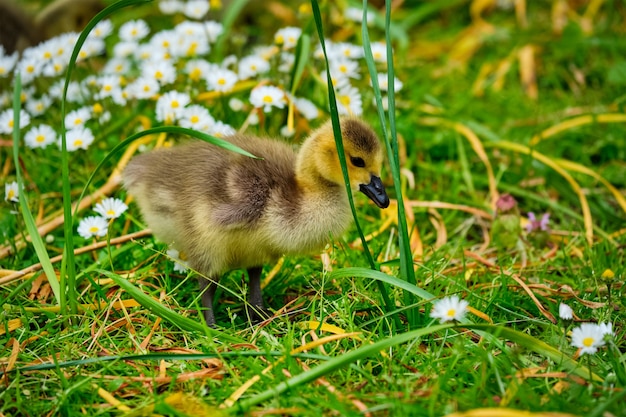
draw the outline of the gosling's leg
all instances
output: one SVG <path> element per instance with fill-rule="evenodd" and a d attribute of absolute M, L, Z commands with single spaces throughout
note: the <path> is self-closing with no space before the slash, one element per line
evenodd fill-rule
<path fill-rule="evenodd" d="M 202 293 L 201 298 L 202 304 L 204 308 L 204 316 L 207 326 L 212 327 L 216 327 L 216 323 L 213 310 L 213 301 L 217 285 L 215 281 L 201 277 L 199 277 L 198 280 L 201 293 Z"/>
<path fill-rule="evenodd" d="M 248 311 L 249 316 L 254 322 L 258 322 L 267 318 L 270 317 L 270 312 L 264 306 L 261 288 L 261 277 L 262 267 L 254 267 L 248 269 L 249 287 L 249 301 L 250 307 Z"/>

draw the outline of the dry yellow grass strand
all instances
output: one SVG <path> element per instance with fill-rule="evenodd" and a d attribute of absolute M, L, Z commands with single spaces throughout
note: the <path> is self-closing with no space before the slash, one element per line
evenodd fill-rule
<path fill-rule="evenodd" d="M 74 250 L 74 254 L 78 255 L 90 252 L 106 247 L 108 244 L 115 245 L 123 243 L 127 241 L 150 235 L 152 233 L 150 229 L 144 229 L 144 230 L 111 239 L 109 242 L 105 241 L 97 242 Z M 41 263 L 37 263 L 19 271 L 4 270 L 0 270 L 0 285 L 5 285 L 16 280 L 29 278 L 33 273 L 42 269 Z M 52 263 L 56 263 L 62 260 L 62 254 L 49 259 Z"/>
<path fill-rule="evenodd" d="M 8 331 L 9 333 L 19 328 L 23 325 L 22 320 L 21 318 L 15 318 L 17 319 L 12 319 L 8 320 L 6 326 L 1 326 L 0 329 L 0 336 L 2 336 Z"/>
<path fill-rule="evenodd" d="M 517 410 L 508 408 L 499 407 L 495 408 L 482 408 L 461 412 L 457 412 L 444 416 L 447 417 L 578 417 L 572 414 L 556 412 L 538 412 L 536 413 L 523 410 Z"/>
<path fill-rule="evenodd" d="M 6 357 L 6 366 L 3 370 L 3 374 L 4 378 L 7 378 L 7 373 L 12 370 L 15 365 L 20 349 L 20 345 L 17 339 L 12 338 L 5 344 L 6 348 L 11 348 L 11 353 L 7 359 Z M 5 362 L 5 358 L 0 358 L 0 363 Z"/>
<path fill-rule="evenodd" d="M 418 201 L 408 200 L 408 205 L 414 208 L 416 207 L 432 209 L 445 209 L 462 211 L 487 220 L 491 220 L 493 215 L 483 210 L 474 207 L 438 201 Z"/>
<path fill-rule="evenodd" d="M 538 90 L 536 72 L 535 51 L 535 47 L 529 44 L 522 47 L 517 53 L 519 62 L 520 76 L 520 80 L 524 91 L 528 97 L 534 100 L 538 99 Z"/>
<path fill-rule="evenodd" d="M 131 411 L 131 408 L 125 405 L 110 393 L 96 384 L 91 385 L 96 389 L 99 396 L 106 402 L 120 411 L 127 412 Z"/>
<path fill-rule="evenodd" d="M 235 84 L 232 90 L 227 92 L 215 91 L 200 93 L 194 98 L 199 101 L 208 101 L 220 98 L 219 97 L 231 95 L 238 92 L 249 90 L 261 84 L 256 81 L 247 80 L 249 81 L 241 81 Z"/>
<path fill-rule="evenodd" d="M 577 127 L 595 123 L 621 123 L 626 122 L 626 115 L 619 113 L 607 113 L 603 114 L 594 114 L 575 117 L 564 121 L 548 128 L 531 138 L 530 143 L 529 141 L 530 146 L 535 146 L 540 142 L 567 130 Z"/>
<path fill-rule="evenodd" d="M 615 187 L 600 175 L 591 169 L 587 167 L 577 163 L 567 160 L 560 159 L 556 159 L 555 162 L 561 166 L 566 169 L 584 174 L 590 176 L 600 182 L 611 192 L 618 203 L 624 212 L 626 212 L 626 200 L 621 192 Z"/>
<path fill-rule="evenodd" d="M 488 144 L 490 146 L 524 154 L 529 155 L 551 168 L 564 178 L 570 185 L 579 198 L 584 223 L 586 242 L 591 245 L 594 237 L 593 222 L 591 213 L 586 196 L 577 181 L 564 169 L 554 160 L 543 154 L 523 145 L 507 141 L 501 141 Z"/>

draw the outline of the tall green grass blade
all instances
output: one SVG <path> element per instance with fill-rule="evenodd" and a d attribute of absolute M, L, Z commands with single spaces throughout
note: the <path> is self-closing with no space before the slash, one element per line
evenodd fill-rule
<path fill-rule="evenodd" d="M 444 330 L 454 328 L 453 324 L 447 324 L 443 325 L 437 325 L 432 327 L 419 329 L 407 332 L 370 344 L 368 344 L 329 360 L 324 363 L 292 377 L 288 380 L 278 384 L 271 388 L 251 398 L 234 405 L 233 408 L 239 408 L 245 411 L 249 410 L 253 406 L 279 395 L 291 389 L 311 382 L 330 373 L 341 369 L 356 361 L 379 354 L 379 353 L 399 344 L 405 343 L 420 337 Z"/>
<path fill-rule="evenodd" d="M 372 269 L 378 269 L 368 246 L 358 219 L 349 180 L 347 164 L 341 134 L 340 125 L 335 93 L 334 90 L 330 71 L 327 71 L 327 80 L 329 103 L 333 132 L 344 179 L 344 181 L 352 213 L 359 236 L 363 245 L 363 249 L 367 259 Z M 321 14 L 317 0 L 311 0 L 312 8 L 315 22 L 324 57 L 326 68 L 330 68 L 328 60 L 322 23 Z M 388 313 L 394 310 L 394 303 L 391 299 L 386 289 L 382 283 L 378 286 L 386 308 Z M 400 324 L 399 319 L 397 319 L 396 325 Z"/>
<path fill-rule="evenodd" d="M 152 0 L 122 0 L 107 7 L 98 13 L 86 26 L 79 36 L 75 45 L 67 68 L 61 104 L 61 164 L 63 205 L 64 213 L 64 235 L 65 241 L 64 254 L 61 266 L 62 300 L 68 299 L 71 314 L 76 314 L 78 303 L 76 289 L 76 276 L 74 254 L 73 223 L 70 174 L 69 165 L 69 158 L 67 147 L 65 121 L 67 97 L 67 92 L 80 50 L 92 29 L 103 19 L 116 11 L 128 6 L 147 2 Z M 61 315 L 65 314 L 65 303 L 61 303 Z"/>
<path fill-rule="evenodd" d="M 228 3 L 228 7 L 223 14 L 221 21 L 223 29 L 222 34 L 218 38 L 215 45 L 215 55 L 218 61 L 223 58 L 225 44 L 230 35 L 230 31 L 235 21 L 249 0 L 234 0 Z"/>
<path fill-rule="evenodd" d="M 389 135 L 388 133 L 385 115 L 375 62 L 373 57 L 367 24 L 367 1 L 363 0 L 362 36 L 365 59 L 371 79 L 379 117 L 387 150 L 397 200 L 398 218 L 398 229 L 400 249 L 400 275 L 411 284 L 416 284 L 414 268 L 402 191 L 397 137 L 395 119 L 394 77 L 393 56 L 389 29 L 391 12 L 390 1 L 386 2 L 386 22 L 385 26 L 387 49 L 388 81 L 388 101 Z M 412 326 L 417 325 L 417 312 L 408 312 L 409 322 Z M 404 301 L 406 305 L 412 305 L 415 301 L 411 293 L 405 292 Z"/>
<path fill-rule="evenodd" d="M 310 57 L 311 45 L 311 37 L 307 33 L 303 33 L 300 37 L 297 44 L 296 49 L 296 60 L 295 60 L 291 86 L 290 89 L 291 94 L 294 95 L 304 72 L 305 67 L 308 62 Z"/>
<path fill-rule="evenodd" d="M 14 122 L 13 129 L 13 154 L 18 186 L 18 194 L 20 207 L 26 228 L 38 258 L 41 264 L 57 302 L 61 304 L 62 296 L 60 285 L 41 236 L 39 235 L 35 221 L 29 207 L 22 176 L 19 158 L 20 128 L 20 117 L 21 103 L 20 99 L 21 95 L 21 78 L 18 71 L 15 74 L 13 101 L 13 118 Z"/>
<path fill-rule="evenodd" d="M 427 291 L 420 288 L 414 284 L 409 283 L 404 280 L 384 273 L 380 271 L 356 267 L 351 267 L 349 268 L 344 268 L 332 271 L 330 274 L 331 279 L 352 277 L 356 276 L 376 280 L 401 289 L 419 297 L 427 301 L 432 301 L 438 298 Z"/>
<path fill-rule="evenodd" d="M 106 276 L 111 279 L 129 295 L 143 306 L 158 316 L 184 330 L 197 332 L 205 334 L 210 337 L 235 343 L 244 343 L 244 340 L 215 329 L 210 328 L 205 324 L 203 320 L 194 320 L 181 315 L 170 309 L 164 306 L 156 300 L 145 293 L 126 279 L 115 273 L 104 270 L 95 270 L 99 273 Z"/>

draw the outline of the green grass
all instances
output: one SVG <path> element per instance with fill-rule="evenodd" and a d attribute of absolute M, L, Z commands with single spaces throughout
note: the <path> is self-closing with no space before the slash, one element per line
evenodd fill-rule
<path fill-rule="evenodd" d="M 354 196 L 355 211 L 363 235 L 378 234 L 363 249 L 356 226 L 320 254 L 285 258 L 279 268 L 267 264 L 264 297 L 276 315 L 262 325 L 250 325 L 245 316 L 246 283 L 240 270 L 223 277 L 216 307 L 218 329 L 207 329 L 196 311 L 200 304 L 195 276 L 176 273 L 163 244 L 150 237 L 114 240 L 145 228 L 135 204 L 109 227 L 109 245 L 74 256 L 73 268 L 46 260 L 93 243 L 76 235 L 76 225 L 91 209 L 69 210 L 72 203 L 101 189 L 122 199 L 128 196 L 109 178 L 139 142 L 149 147 L 158 139 L 191 133 L 174 127 L 160 127 L 154 118 L 154 101 L 118 108 L 87 151 L 74 152 L 1 146 L 3 182 L 23 182 L 20 204 L 0 203 L 0 384 L 0 415 L 299 415 L 490 415 L 487 409 L 499 408 L 498 415 L 518 416 L 520 411 L 592 416 L 625 416 L 626 376 L 624 265 L 626 210 L 622 202 L 626 188 L 625 47 L 620 40 L 626 9 L 617 1 L 607 1 L 588 19 L 592 32 L 586 34 L 572 14 L 561 35 L 553 32 L 550 2 L 527 2 L 527 28 L 519 27 L 514 12 L 497 9 L 481 12 L 491 28 L 478 35 L 467 2 L 452 1 L 410 5 L 393 10 L 387 23 L 384 8 L 376 12 L 373 26 L 329 18 L 340 10 L 329 2 L 320 2 L 317 26 L 312 11 L 300 9 L 294 14 L 303 31 L 293 72 L 270 71 L 263 79 L 327 109 L 329 98 L 320 74 L 320 61 L 311 56 L 318 43 L 318 29 L 331 39 L 357 43 L 388 40 L 395 50 L 393 68 L 361 59 L 361 81 L 356 81 L 363 96 L 364 117 L 379 132 L 390 152 L 383 178 L 392 198 L 403 197 L 405 206 L 380 211 L 359 195 Z M 496 197 L 505 192 L 516 197 L 520 218 L 549 211 L 551 232 L 547 245 L 538 234 L 525 234 L 510 248 L 499 235 L 490 237 Z M 287 26 L 282 17 L 256 11 L 246 17 L 258 26 L 247 26 L 226 11 L 226 32 L 209 55 L 212 61 L 232 53 L 242 57 L 253 44 L 271 44 L 273 33 L 259 28 Z M 569 303 L 580 321 L 612 322 L 615 336 L 594 355 L 577 356 L 568 332 L 578 324 L 558 319 L 559 302 Z M 429 316 L 433 301 L 457 293 L 474 309 L 459 324 L 440 324 Z M 231 96 L 245 100 L 251 87 L 205 100 L 213 116 L 239 128 L 248 115 L 228 106 Z M 530 99 L 519 79 L 520 62 L 512 51 L 533 44 L 538 98 Z M 369 73 L 391 71 L 404 85 L 388 105 L 396 112 L 377 112 L 386 96 L 369 85 Z M 174 26 L 170 17 L 151 17 L 154 5 L 141 5 L 111 14 L 116 27 L 130 17 L 147 19 L 154 31 Z M 249 125 L 247 132 L 277 134 L 289 119 L 287 108 L 266 113 L 258 125 Z M 74 65 L 68 79 L 81 79 L 97 70 L 100 58 Z M 47 228 L 42 238 L 24 245 L 25 238 L 64 214 L 65 220 Z M 296 116 L 294 144 L 306 135 L 309 123 Z M 503 88 L 497 88 L 496 67 L 510 57 L 512 67 L 502 74 Z M 455 46 L 483 39 L 468 55 L 455 54 Z M 10 281 L 5 278 L 40 262 L 45 266 Z M 60 125 L 61 113 L 54 107 L 43 117 Z M 566 125 L 573 117 L 595 115 L 575 128 Z M 180 76 L 180 88 L 198 89 Z M 8 79 L 0 79 L 2 89 L 14 91 Z M 551 136 L 543 133 L 560 126 L 565 129 Z M 59 273 L 59 285 L 47 279 Z M 573 11 L 582 17 L 586 5 Z"/>

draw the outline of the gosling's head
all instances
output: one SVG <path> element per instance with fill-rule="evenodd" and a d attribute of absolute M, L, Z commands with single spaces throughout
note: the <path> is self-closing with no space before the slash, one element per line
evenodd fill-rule
<path fill-rule="evenodd" d="M 367 196 L 380 208 L 386 208 L 389 204 L 389 198 L 382 183 L 380 176 L 383 158 L 383 149 L 377 136 L 369 126 L 359 119 L 351 117 L 340 118 L 341 131 L 351 188 L 362 192 Z M 304 144 L 299 156 L 298 164 L 306 171 L 314 170 L 303 175 L 321 176 L 326 181 L 343 186 L 344 180 L 338 154 L 335 143 L 331 120 L 314 132 Z"/>

